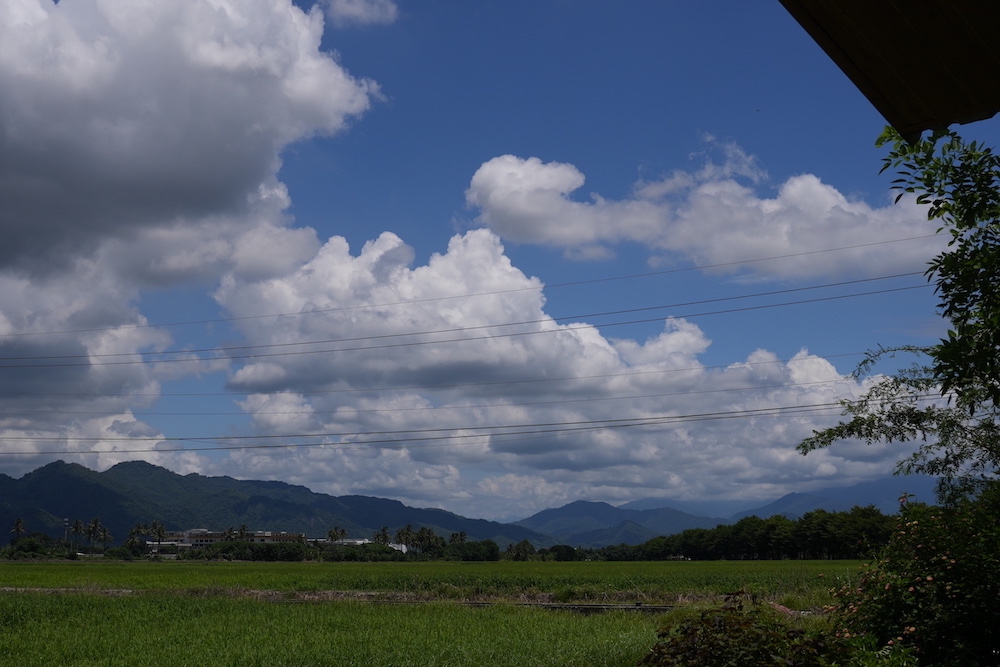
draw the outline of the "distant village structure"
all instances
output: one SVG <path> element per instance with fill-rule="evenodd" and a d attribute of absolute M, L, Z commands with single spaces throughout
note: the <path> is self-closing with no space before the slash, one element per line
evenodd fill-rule
<path fill-rule="evenodd" d="M 167 532 L 164 540 L 158 542 L 149 541 L 154 550 L 162 547 L 173 546 L 179 549 L 202 548 L 217 543 L 233 541 L 244 541 L 258 543 L 289 543 L 306 542 L 306 534 L 265 531 L 242 531 L 238 532 L 228 531 L 217 532 L 202 528 Z"/>
<path fill-rule="evenodd" d="M 214 531 L 202 528 L 179 531 L 168 531 L 160 542 L 147 537 L 146 541 L 154 553 L 165 547 L 174 547 L 178 550 L 197 548 L 203 548 L 216 543 L 239 541 L 258 543 L 332 543 L 328 538 L 307 538 L 306 533 L 296 533 L 240 530 Z M 354 539 L 344 538 L 333 543 L 340 545 L 359 545 L 371 543 L 370 539 Z M 406 545 L 391 543 L 387 545 L 406 554 Z"/>

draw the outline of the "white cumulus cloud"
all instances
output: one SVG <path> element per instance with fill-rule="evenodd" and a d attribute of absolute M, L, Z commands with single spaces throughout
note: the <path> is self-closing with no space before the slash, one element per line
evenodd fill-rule
<path fill-rule="evenodd" d="M 388 495 L 411 503 L 440 505 L 475 516 L 523 516 L 566 499 L 601 496 L 625 500 L 645 495 L 763 499 L 790 489 L 806 490 L 833 470 L 846 483 L 885 473 L 899 454 L 898 447 L 866 447 L 863 456 L 839 448 L 803 458 L 793 450 L 797 442 L 838 417 L 837 398 L 857 395 L 861 386 L 838 373 L 830 363 L 805 351 L 786 361 L 763 349 L 726 368 L 708 368 L 699 360 L 712 343 L 696 324 L 682 319 L 665 320 L 662 332 L 646 340 L 610 339 L 590 324 L 557 322 L 545 313 L 544 285 L 513 267 L 496 234 L 480 228 L 452 238 L 446 251 L 415 267 L 412 253 L 400 237 L 386 232 L 353 254 L 344 239 L 333 237 L 297 270 L 261 281 L 228 276 L 215 296 L 238 325 L 248 343 L 267 356 L 235 362 L 229 386 L 250 396 L 241 403 L 260 434 L 295 434 L 301 448 L 275 455 L 257 452 L 235 453 L 222 469 L 239 469 L 244 477 L 273 476 L 328 492 Z M 281 317 L 254 317 L 280 311 Z"/>
<path fill-rule="evenodd" d="M 632 242 L 647 246 L 652 262 L 681 257 L 700 266 L 726 266 L 722 270 L 769 278 L 860 276 L 884 272 L 920 270 L 927 258 L 941 248 L 941 238 L 927 238 L 898 242 L 933 235 L 936 227 L 910 199 L 880 207 L 852 200 L 810 173 L 789 177 L 770 197 L 759 192 L 767 176 L 754 160 L 734 145 L 722 145 L 723 162 L 709 163 L 692 172 L 678 171 L 656 180 L 638 182 L 629 197 L 615 201 L 591 192 L 587 198 L 573 196 L 584 187 L 585 176 L 575 165 L 507 155 L 488 160 L 473 174 L 465 201 L 479 212 L 475 221 L 511 241 L 563 248 L 570 259 L 601 259 L 610 255 L 617 244 Z M 746 259 L 781 258 L 773 261 L 747 263 Z M 820 252 L 838 248 L 847 248 L 836 252 Z"/>
<path fill-rule="evenodd" d="M 0 125 L 0 192 L 5 203 L 0 218 L 5 241 L 0 252 L 0 268 L 13 265 L 39 272 L 61 263 L 64 255 L 92 249 L 109 237 L 129 238 L 151 228 L 169 229 L 200 223 L 210 216 L 242 214 L 254 207 L 261 188 L 274 189 L 280 151 L 291 141 L 341 130 L 351 117 L 366 111 L 377 85 L 351 76 L 331 55 L 319 50 L 324 20 L 320 10 L 304 12 L 287 1 L 262 0 L 161 2 L 122 0 L 8 0 L 0 10 Z"/>

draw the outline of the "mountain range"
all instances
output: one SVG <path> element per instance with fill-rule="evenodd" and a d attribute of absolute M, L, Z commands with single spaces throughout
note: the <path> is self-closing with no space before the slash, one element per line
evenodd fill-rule
<path fill-rule="evenodd" d="M 656 499 L 639 500 L 617 507 L 601 502 L 577 501 L 558 508 L 548 509 L 511 524 L 466 517 L 436 508 L 413 508 L 395 500 L 355 495 L 335 497 L 279 481 L 238 480 L 224 476 L 182 475 L 142 461 L 125 462 L 99 473 L 78 464 L 56 461 L 16 479 L 0 473 L 0 526 L 11 526 L 19 517 L 30 532 L 42 532 L 58 537 L 65 535 L 64 519 L 87 522 L 96 517 L 110 530 L 116 543 L 120 543 L 133 525 L 158 520 L 169 530 L 196 528 L 223 530 L 229 527 L 301 533 L 320 538 L 336 525 L 346 530 L 351 537 L 370 537 L 384 525 L 392 532 L 408 524 L 416 528 L 427 526 L 444 537 L 463 531 L 469 540 L 492 539 L 502 547 L 525 539 L 540 547 L 558 543 L 597 548 L 613 544 L 639 544 L 660 535 L 674 534 L 689 528 L 710 528 L 751 515 L 767 517 L 780 513 L 793 519 L 816 508 L 837 511 L 873 504 L 886 513 L 895 512 L 902 491 L 915 494 L 919 500 L 933 502 L 933 479 L 924 477 L 892 478 L 809 494 L 792 493 L 760 507 L 743 509 L 721 516 L 710 516 L 711 509 L 738 507 L 711 501 L 699 504 Z"/>

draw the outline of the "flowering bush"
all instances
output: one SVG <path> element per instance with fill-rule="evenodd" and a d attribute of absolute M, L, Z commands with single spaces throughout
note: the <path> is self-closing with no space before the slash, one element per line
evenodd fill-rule
<path fill-rule="evenodd" d="M 836 610 L 840 635 L 845 638 L 863 635 L 883 646 L 901 645 L 915 649 L 921 664 L 938 665 L 986 666 L 1000 664 L 1000 486 L 994 483 L 973 500 L 962 500 L 945 507 L 902 502 L 897 526 L 886 548 L 862 573 L 858 580 L 838 590 Z"/>

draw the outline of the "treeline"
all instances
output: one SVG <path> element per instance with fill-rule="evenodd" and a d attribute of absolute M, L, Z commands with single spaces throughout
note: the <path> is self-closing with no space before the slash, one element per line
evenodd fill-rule
<path fill-rule="evenodd" d="M 894 525 L 894 516 L 884 514 L 874 506 L 855 507 L 845 512 L 831 512 L 821 509 L 808 512 L 796 521 L 777 514 L 766 519 L 755 516 L 746 517 L 732 524 L 720 525 L 711 529 L 689 529 L 673 535 L 658 537 L 639 545 L 617 545 L 595 550 L 590 554 L 576 550 L 575 557 L 590 557 L 602 560 L 668 560 L 675 559 L 710 560 L 839 559 L 859 559 L 871 556 L 873 551 L 887 544 Z"/>
<path fill-rule="evenodd" d="M 159 548 L 156 553 L 182 559 L 268 561 L 404 561 L 427 560 L 482 561 L 513 560 L 608 560 L 763 560 L 786 559 L 863 559 L 888 542 L 896 516 L 884 514 L 873 506 L 851 508 L 848 512 L 812 511 L 795 520 L 779 515 L 764 519 L 754 516 L 710 529 L 689 529 L 673 535 L 657 537 L 639 545 L 612 545 L 597 549 L 584 549 L 562 544 L 539 548 L 525 539 L 501 549 L 494 540 L 468 541 L 464 533 L 453 533 L 447 541 L 425 526 L 415 531 L 410 525 L 395 532 L 396 544 L 406 545 L 406 552 L 391 546 L 388 528 L 382 528 L 368 544 L 343 544 L 347 532 L 337 528 L 331 529 L 328 542 L 257 543 L 237 538 L 193 549 Z M 76 558 L 80 540 L 59 540 L 40 534 L 25 535 L 16 533 L 9 546 L 0 550 L 0 558 L 16 559 L 37 558 Z M 165 533 L 158 522 L 153 522 L 151 531 L 137 525 L 123 546 L 103 550 L 105 557 L 125 560 L 150 556 L 150 543 L 138 537 L 147 534 L 161 542 Z M 23 530 L 23 522 L 15 526 Z"/>

